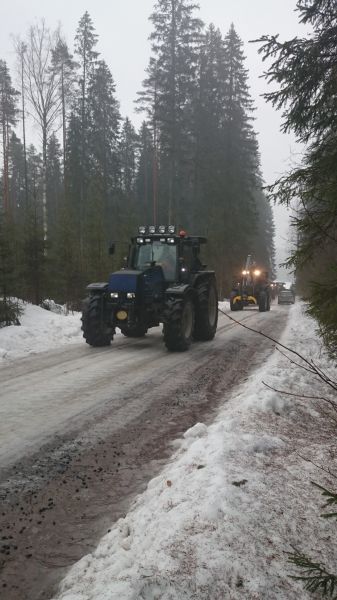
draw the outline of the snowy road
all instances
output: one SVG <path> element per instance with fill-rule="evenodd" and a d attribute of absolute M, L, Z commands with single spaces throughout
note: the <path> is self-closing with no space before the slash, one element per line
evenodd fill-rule
<path fill-rule="evenodd" d="M 164 347 L 160 327 L 145 338 L 133 341 L 119 336 L 110 348 L 94 349 L 82 344 L 36 355 L 0 369 L 0 437 L 1 441 L 0 460 L 2 467 L 7 466 L 24 455 L 30 454 L 54 435 L 79 430 L 89 420 L 107 410 L 113 409 L 114 417 L 113 428 L 118 429 L 134 419 L 149 406 L 164 388 L 166 393 L 177 388 L 177 382 L 186 380 L 186 375 L 198 365 L 210 361 L 213 354 L 221 348 L 225 339 L 230 339 L 237 325 L 231 323 L 221 314 L 216 340 L 211 344 L 195 344 L 191 352 L 184 354 L 168 354 Z M 272 315 L 261 315 L 253 309 L 239 314 L 239 320 L 244 322 L 248 320 L 253 324 L 264 324 L 267 319 L 273 322 L 281 317 L 275 306 Z M 239 333 L 246 336 L 245 331 Z"/>
<path fill-rule="evenodd" d="M 140 492 L 170 453 L 173 441 L 199 420 L 210 422 L 224 395 L 243 379 L 270 354 L 272 346 L 268 341 L 245 330 L 221 315 L 217 335 L 212 343 L 195 343 L 189 352 L 182 354 L 168 354 L 164 347 L 160 330 L 152 330 L 145 339 L 133 340 L 117 337 L 110 348 L 94 349 L 78 344 L 28 357 L 0 368 L 0 428 L 1 450 L 0 497 L 5 508 L 0 519 L 0 527 L 10 542 L 3 558 L 4 575 L 6 583 L 6 600 L 47 599 L 51 586 L 63 575 L 63 569 L 87 552 L 106 526 L 123 514 L 135 494 Z M 274 305 L 270 313 L 261 314 L 254 309 L 238 313 L 240 320 L 275 337 L 281 334 L 287 319 L 287 308 Z M 26 571 L 19 582 L 16 575 L 24 564 Z"/>

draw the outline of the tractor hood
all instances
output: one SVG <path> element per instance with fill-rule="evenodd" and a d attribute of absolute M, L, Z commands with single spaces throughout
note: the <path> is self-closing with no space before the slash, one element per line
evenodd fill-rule
<path fill-rule="evenodd" d="M 143 275 L 142 271 L 132 270 L 125 269 L 112 273 L 109 278 L 109 286 L 108 288 L 109 292 L 126 292 L 124 293 L 132 292 L 136 293 L 140 291 L 141 281 Z"/>

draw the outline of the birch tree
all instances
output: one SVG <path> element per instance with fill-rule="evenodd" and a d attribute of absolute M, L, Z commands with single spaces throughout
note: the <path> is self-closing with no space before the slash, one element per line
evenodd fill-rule
<path fill-rule="evenodd" d="M 42 145 L 43 177 L 43 190 L 42 199 L 44 240 L 46 241 L 48 236 L 47 178 L 47 151 L 48 141 L 53 131 L 59 127 L 59 119 L 62 106 L 62 100 L 59 93 L 60 85 L 60 72 L 52 67 L 53 54 L 59 37 L 58 32 L 51 32 L 43 20 L 41 22 L 30 27 L 25 41 L 26 47 L 23 62 L 23 87 L 30 109 L 30 114 L 39 129 Z"/>

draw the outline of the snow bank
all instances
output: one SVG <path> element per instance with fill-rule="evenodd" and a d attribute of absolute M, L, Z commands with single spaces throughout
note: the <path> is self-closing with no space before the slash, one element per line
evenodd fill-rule
<path fill-rule="evenodd" d="M 23 304 L 22 307 L 24 312 L 20 318 L 21 326 L 12 326 L 0 328 L 0 363 L 6 361 L 11 361 L 17 358 L 43 351 L 63 346 L 63 345 L 82 341 L 80 313 L 64 314 L 58 314 L 34 305 L 28 304 Z"/>
<path fill-rule="evenodd" d="M 296 546 L 316 556 L 321 540 L 325 537 L 324 546 L 329 545 L 330 525 L 318 519 L 320 499 L 310 486 L 310 478 L 319 477 L 312 464 L 298 457 L 298 450 L 303 449 L 309 453 L 325 446 L 314 424 L 318 415 L 314 407 L 298 399 L 281 395 L 265 387 L 262 382 L 288 390 L 313 389 L 317 384 L 305 373 L 276 351 L 224 404 L 215 423 L 208 427 L 200 422 L 184 434 L 179 449 L 168 466 L 149 484 L 145 493 L 139 496 L 125 519 L 121 519 L 100 542 L 95 552 L 85 557 L 71 569 L 61 586 L 59 600 L 224 600 L 294 600 L 311 598 L 303 591 L 303 586 L 289 577 L 292 570 L 285 553 Z M 318 361 L 321 367 L 333 369 L 320 349 L 312 320 L 303 315 L 303 305 L 299 303 L 290 308 L 289 324 L 281 340 Z"/>

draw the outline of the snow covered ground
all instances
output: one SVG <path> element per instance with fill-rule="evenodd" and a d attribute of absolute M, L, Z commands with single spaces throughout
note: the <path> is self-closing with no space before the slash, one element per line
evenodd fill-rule
<path fill-rule="evenodd" d="M 330 565 L 336 564 L 335 533 L 334 524 L 319 518 L 322 502 L 320 494 L 311 484 L 312 480 L 331 487 L 329 476 L 313 464 L 325 466 L 336 461 L 335 424 L 316 402 L 282 395 L 265 387 L 263 381 L 273 387 L 295 393 L 320 396 L 329 394 L 312 376 L 276 351 L 270 357 L 268 361 L 227 398 L 224 390 L 224 404 L 214 423 L 207 428 L 202 422 L 186 432 L 182 440 L 177 440 L 172 458 L 160 475 L 150 482 L 146 491 L 136 499 L 129 513 L 115 524 L 102 539 L 94 553 L 85 557 L 71 569 L 61 585 L 58 600 L 277 600 L 294 600 L 312 598 L 303 589 L 302 584 L 291 579 L 294 569 L 287 561 L 287 552 L 297 548 L 320 560 L 328 554 Z M 289 309 L 290 319 L 281 341 L 316 361 L 320 367 L 329 370 L 332 378 L 337 379 L 336 370 L 326 357 L 314 332 L 315 323 L 304 314 L 303 304 L 298 303 Z"/>
<path fill-rule="evenodd" d="M 17 358 L 60 347 L 66 344 L 79 342 L 83 340 L 81 328 L 80 313 L 59 314 L 27 303 L 22 305 L 23 313 L 20 319 L 21 326 L 12 326 L 0 328 L 0 364 L 5 361 L 12 361 Z"/>

